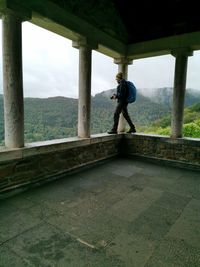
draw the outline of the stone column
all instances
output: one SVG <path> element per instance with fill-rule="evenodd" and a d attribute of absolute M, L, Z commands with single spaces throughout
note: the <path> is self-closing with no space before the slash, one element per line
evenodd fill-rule
<path fill-rule="evenodd" d="M 118 72 L 122 72 L 125 79 L 129 78 L 128 77 L 128 65 L 131 65 L 132 64 L 132 60 L 128 59 L 125 57 L 121 57 L 119 58 L 115 58 L 114 61 L 115 64 L 118 64 Z M 126 122 L 125 118 L 124 118 L 122 113 L 121 112 L 118 126 L 118 130 L 119 134 L 121 132 L 125 132 L 126 128 Z"/>
<path fill-rule="evenodd" d="M 73 42 L 73 47 L 78 48 L 79 48 L 79 90 L 78 111 L 78 137 L 83 138 L 89 138 L 90 136 L 90 131 L 91 109 L 91 67 L 92 63 L 91 58 L 92 54 L 92 50 L 91 46 L 88 45 L 86 41 L 79 41 L 77 42 Z"/>
<path fill-rule="evenodd" d="M 176 57 L 175 70 L 174 81 L 173 96 L 171 124 L 171 137 L 174 138 L 181 138 L 182 136 L 183 117 L 185 96 L 186 84 L 187 68 L 188 56 L 193 56 L 192 52 L 185 49 L 181 49 L 181 50 L 174 51 L 173 50 L 172 55 Z"/>
<path fill-rule="evenodd" d="M 12 14 L 7 14 L 2 16 L 2 36 L 3 42 L 2 46 L 3 54 L 3 79 L 4 101 L 4 110 L 5 132 L 5 146 L 9 148 L 19 148 L 24 146 L 24 115 L 23 92 L 22 63 L 22 40 L 21 19 Z"/>

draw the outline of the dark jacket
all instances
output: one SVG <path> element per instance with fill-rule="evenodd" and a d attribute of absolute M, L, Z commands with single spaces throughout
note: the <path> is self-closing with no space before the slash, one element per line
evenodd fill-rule
<path fill-rule="evenodd" d="M 118 102 L 120 102 L 124 104 L 128 103 L 127 102 L 128 94 L 128 90 L 127 86 L 126 81 L 125 79 L 122 79 L 117 87 L 117 92 L 116 97 L 118 100 Z"/>

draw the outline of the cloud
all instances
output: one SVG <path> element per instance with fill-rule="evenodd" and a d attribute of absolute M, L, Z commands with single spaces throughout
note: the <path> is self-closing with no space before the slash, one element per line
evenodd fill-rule
<path fill-rule="evenodd" d="M 27 22 L 22 23 L 23 41 L 23 71 L 24 93 L 24 97 L 46 97 L 59 96 L 78 97 L 79 53 L 78 49 L 73 48 L 71 41 L 58 35 Z M 133 61 L 133 65 L 129 65 L 129 80 L 133 80 L 138 88 L 149 88 L 172 87 L 174 82 L 174 76 L 175 58 L 170 55 L 143 59 Z M 114 64 L 113 59 L 93 50 L 92 55 L 92 95 L 116 87 L 115 76 L 118 70 L 118 66 Z M 187 83 L 187 87 L 200 90 L 200 77 L 199 73 L 200 65 L 200 51 L 194 53 L 194 57 L 189 57 L 188 64 Z M 2 92 L 2 59 L 0 65 L 0 92 Z M 1 37 L 1 22 L 0 25 L 0 45 L 2 44 Z M 0 58 L 2 58 L 2 53 L 0 48 Z"/>
<path fill-rule="evenodd" d="M 117 87 L 116 86 L 116 84 L 115 77 L 118 69 L 117 65 L 113 63 L 113 59 L 98 52 L 94 51 L 93 50 L 92 65 L 92 95 L 94 95 L 97 93 Z"/>
<path fill-rule="evenodd" d="M 79 58 L 79 53 L 78 49 L 73 48 L 71 41 L 27 22 L 23 24 L 23 47 L 24 63 L 23 61 L 24 69 L 24 92 L 25 96 L 29 96 L 46 97 L 59 95 L 78 98 L 78 82 L 79 70 L 78 66 Z M 106 56 L 93 50 L 92 55 L 92 95 L 102 91 L 107 90 L 116 86 L 115 81 L 115 77 L 117 66 L 113 63 L 113 59 Z M 28 37 L 31 31 L 31 38 Z M 40 42 L 36 41 L 40 39 Z"/>
<path fill-rule="evenodd" d="M 133 61 L 133 63 L 129 68 L 129 79 L 133 79 L 133 80 L 138 88 L 154 88 L 167 87 L 171 87 L 173 86 L 174 76 L 174 69 L 175 59 L 170 55 L 165 55 L 167 56 L 163 56 L 147 58 Z"/>
<path fill-rule="evenodd" d="M 59 95 L 63 96 L 74 97 L 78 97 L 78 50 L 73 48 L 71 44 L 71 41 L 64 38 L 41 28 L 26 22 L 27 23 L 23 23 L 23 54 L 24 92 L 25 96 L 40 97 L 50 97 Z M 28 37 L 31 31 L 30 40 Z"/>
<path fill-rule="evenodd" d="M 188 63 L 187 80 L 186 87 L 200 90 L 200 77 L 199 73 L 200 65 L 200 51 L 195 51 L 192 56 L 188 58 Z"/>

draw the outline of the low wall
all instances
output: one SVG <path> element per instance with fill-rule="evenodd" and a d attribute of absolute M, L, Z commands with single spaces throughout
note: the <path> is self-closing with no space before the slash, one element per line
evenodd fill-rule
<path fill-rule="evenodd" d="M 133 155 L 137 157 L 149 159 L 158 161 L 165 163 L 187 168 L 200 170 L 200 139 L 183 138 L 177 139 L 172 139 L 169 137 L 154 135 L 135 134 L 133 135 L 124 135 L 123 141 L 121 147 L 121 153 L 124 155 Z"/>
<path fill-rule="evenodd" d="M 26 147 L 20 149 L 4 150 L 0 150 L 0 194 L 1 196 L 13 189 L 29 187 L 32 184 L 39 184 L 54 179 L 60 175 L 80 167 L 102 160 L 112 157 L 119 154 L 119 143 L 121 139 L 121 135 L 110 136 L 100 134 L 102 135 L 96 135 L 89 139 L 69 138 L 65 139 L 42 142 L 27 144 Z"/>
<path fill-rule="evenodd" d="M 25 148 L 8 150 L 4 149 L 0 149 L 0 198 L 17 192 L 28 188 L 33 185 L 39 185 L 45 182 L 57 179 L 64 174 L 70 171 L 79 169 L 81 167 L 113 157 L 117 155 L 138 157 L 156 161 L 158 163 L 165 163 L 192 169 L 200 170 L 200 139 L 181 139 L 173 140 L 167 137 L 151 135 L 135 134 L 115 135 L 99 134 L 87 139 L 71 138 L 26 144 Z"/>

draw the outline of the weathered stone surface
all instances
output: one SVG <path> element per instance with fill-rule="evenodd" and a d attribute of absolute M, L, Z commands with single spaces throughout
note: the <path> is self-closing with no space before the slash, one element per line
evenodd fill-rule
<path fill-rule="evenodd" d="M 40 184 L 50 180 L 56 179 L 61 175 L 65 173 L 76 169 L 120 154 L 125 156 L 132 155 L 167 163 L 184 166 L 183 167 L 200 169 L 200 141 L 189 139 L 180 139 L 174 140 L 167 137 L 143 135 L 136 134 L 132 135 L 119 135 L 111 136 L 103 134 L 102 135 L 92 136 L 92 138 L 81 139 L 75 138 L 69 140 L 65 139 L 46 142 L 41 142 L 27 145 L 24 149 L 13 150 L 13 156 L 11 150 L 1 152 L 0 155 L 5 155 L 5 160 L 0 156 L 0 193 L 9 191 L 17 188 L 30 186 L 32 184 Z M 119 176 L 121 172 L 128 177 L 133 175 L 132 170 L 122 170 L 117 165 L 114 171 Z M 146 177 L 140 177 L 140 182 L 148 183 L 151 178 L 148 172 Z M 168 185 L 169 187 L 171 182 L 169 179 Z M 195 195 L 198 199 L 198 194 Z M 135 172 L 140 171 L 136 169 Z"/>
<path fill-rule="evenodd" d="M 80 141 L 80 146 L 76 145 L 79 141 L 77 139 L 75 146 L 71 146 L 64 148 L 60 150 L 60 143 L 56 151 L 56 144 L 55 144 L 52 151 L 46 152 L 46 148 L 42 154 L 42 146 L 37 154 L 32 155 L 24 156 L 23 157 L 5 161 L 6 162 L 1 161 L 0 166 L 0 192 L 5 192 L 14 188 L 22 186 L 28 186 L 35 183 L 41 183 L 47 180 L 55 179 L 55 176 L 62 174 L 66 172 L 86 165 L 101 160 L 117 155 L 119 152 L 119 146 L 120 138 L 107 139 L 104 141 L 102 137 L 98 142 L 93 142 L 90 144 Z M 25 147 L 24 150 L 28 150 Z"/>
<path fill-rule="evenodd" d="M 108 160 L 101 164 L 75 172 L 63 175 L 61 179 L 55 181 L 0 201 L 0 266 L 5 267 L 45 266 L 90 267 L 96 266 L 101 267 L 159 267 L 184 267 L 200 267 L 200 247 L 199 243 L 200 225 L 200 185 L 199 172 L 167 166 L 161 166 L 145 161 L 137 160 L 133 158 L 117 158 Z"/>
<path fill-rule="evenodd" d="M 158 159 L 168 160 L 181 163 L 182 162 L 189 165 L 190 164 L 200 168 L 200 143 L 198 139 L 176 139 L 174 140 L 168 137 L 164 137 L 153 135 L 149 136 L 145 135 L 139 135 L 135 134 L 136 135 L 128 135 L 123 139 L 124 145 L 122 149 L 123 154 L 135 155 Z"/>

